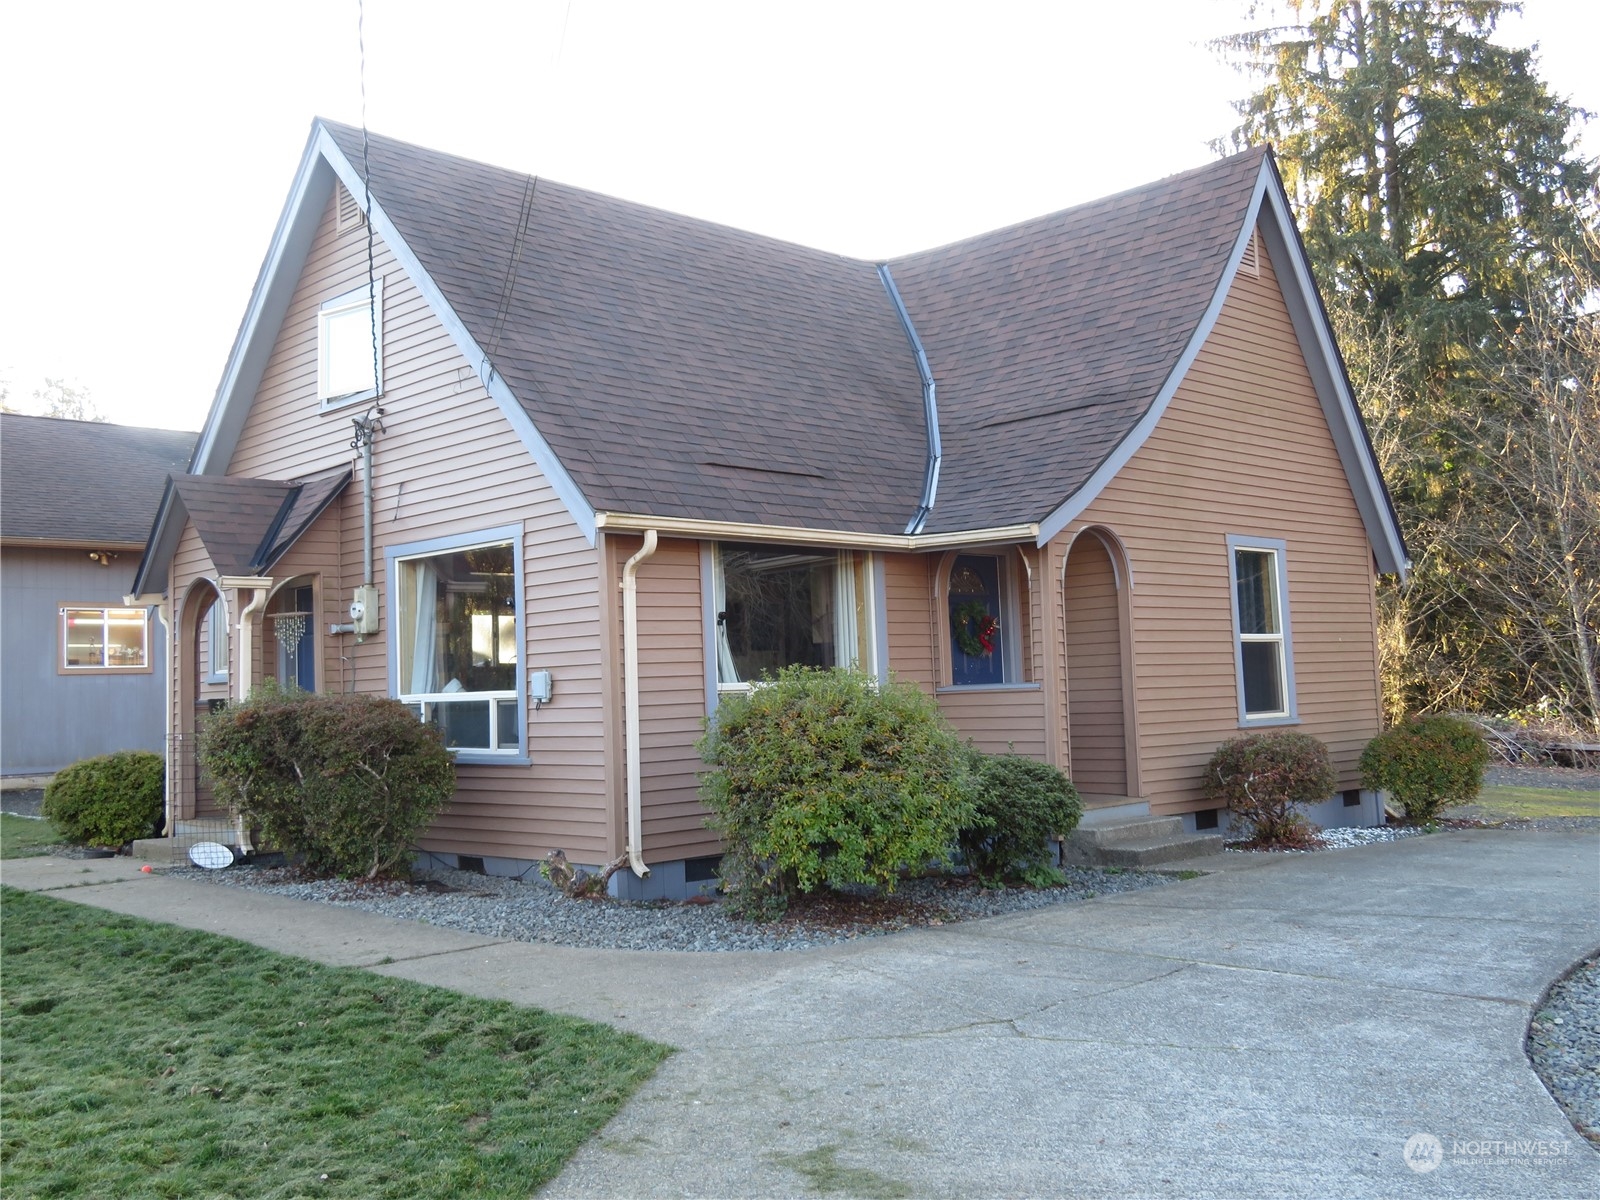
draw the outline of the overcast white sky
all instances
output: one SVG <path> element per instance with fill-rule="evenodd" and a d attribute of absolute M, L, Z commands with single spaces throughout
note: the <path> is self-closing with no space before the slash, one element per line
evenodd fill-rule
<path fill-rule="evenodd" d="M 367 118 L 375 132 L 847 254 L 878 258 L 937 244 L 1193 167 L 1211 158 L 1208 141 L 1233 127 L 1228 101 L 1249 90 L 1203 43 L 1242 25 L 1245 0 L 1153 0 L 1038 3 L 828 0 L 780 6 L 748 0 L 366 0 Z M 25 408 L 48 376 L 85 388 L 113 422 L 197 429 L 204 419 L 314 116 L 360 122 L 356 0 L 272 0 L 263 4 L 14 0 L 0 16 L 0 106 L 6 179 L 0 190 L 0 373 L 13 405 Z M 1529 0 L 1525 17 L 1504 27 L 1501 41 L 1542 44 L 1543 77 L 1581 106 L 1600 110 L 1600 5 L 1590 0 Z"/>

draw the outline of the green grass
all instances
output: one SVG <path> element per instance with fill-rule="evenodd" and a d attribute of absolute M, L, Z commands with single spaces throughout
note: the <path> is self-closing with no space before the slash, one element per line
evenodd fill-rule
<path fill-rule="evenodd" d="M 212 935 L 150 923 L 11 889 L 0 889 L 4 991 L 3 1133 L 0 1149 L 7 1198 L 85 1196 L 152 1197 L 406 1197 L 527 1196 L 549 1179 L 654 1070 L 670 1049 L 599 1025 L 349 969 L 322 966 Z"/>
<path fill-rule="evenodd" d="M 1444 816 L 1471 815 L 1488 819 L 1526 819 L 1569 816 L 1586 817 L 1600 817 L 1600 791 L 1586 791 L 1497 786 L 1485 786 L 1472 805 L 1445 810 Z"/>
<path fill-rule="evenodd" d="M 26 857 L 44 853 L 53 845 L 61 844 L 64 840 L 47 821 L 16 815 L 0 813 L 0 859 Z"/>

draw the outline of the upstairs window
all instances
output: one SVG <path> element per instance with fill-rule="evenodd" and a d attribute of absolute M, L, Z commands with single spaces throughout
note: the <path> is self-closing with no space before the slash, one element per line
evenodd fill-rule
<path fill-rule="evenodd" d="M 325 302 L 318 312 L 318 397 L 324 407 L 373 398 L 380 394 L 382 386 L 382 282 L 379 278 L 371 291 L 363 287 Z M 378 362 L 374 363 L 374 335 L 378 345 Z"/>
<path fill-rule="evenodd" d="M 1294 691 L 1284 543 L 1276 540 L 1229 537 L 1229 544 L 1238 692 L 1241 724 L 1288 723 L 1297 719 Z"/>
<path fill-rule="evenodd" d="M 874 668 L 874 607 L 870 561 L 866 554 L 774 546 L 723 544 L 716 548 L 713 582 L 718 688 L 739 689 L 790 666 Z"/>
<path fill-rule="evenodd" d="M 59 610 L 60 632 L 60 657 L 58 667 L 59 673 L 150 671 L 148 610 L 141 608 L 120 608 L 77 606 L 62 606 Z"/>

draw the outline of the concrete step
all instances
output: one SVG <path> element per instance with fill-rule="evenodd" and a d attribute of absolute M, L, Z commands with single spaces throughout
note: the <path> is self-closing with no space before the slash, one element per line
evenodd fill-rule
<path fill-rule="evenodd" d="M 1069 837 L 1069 841 L 1076 841 L 1087 846 L 1096 847 L 1134 840 L 1145 840 L 1181 834 L 1184 822 L 1179 817 L 1152 817 L 1146 816 L 1112 821 L 1091 825 L 1080 825 Z"/>
<path fill-rule="evenodd" d="M 1131 840 L 1098 847 L 1098 865 L 1145 868 L 1221 853 L 1223 849 L 1223 838 L 1219 833 L 1181 833 L 1171 837 Z"/>

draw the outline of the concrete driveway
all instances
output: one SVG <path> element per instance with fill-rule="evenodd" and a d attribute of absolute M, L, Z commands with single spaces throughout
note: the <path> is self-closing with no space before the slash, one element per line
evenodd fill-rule
<path fill-rule="evenodd" d="M 1306 857 L 1091 902 L 795 954 L 688 955 L 583 951 L 506 942 L 109 867 L 7 863 L 7 883 L 46 888 L 104 878 L 62 897 L 247 938 L 286 952 L 602 1019 L 682 1048 L 545 1192 L 545 1196 L 1424 1196 L 1591 1197 L 1600 1192 L 1600 1154 L 1575 1134 L 1527 1064 L 1520 1045 L 1530 1013 L 1549 981 L 1600 942 L 1600 837 L 1588 834 L 1472 830 Z M 1403 1149 L 1419 1133 L 1439 1140 L 1437 1167 L 1414 1171 Z"/>

